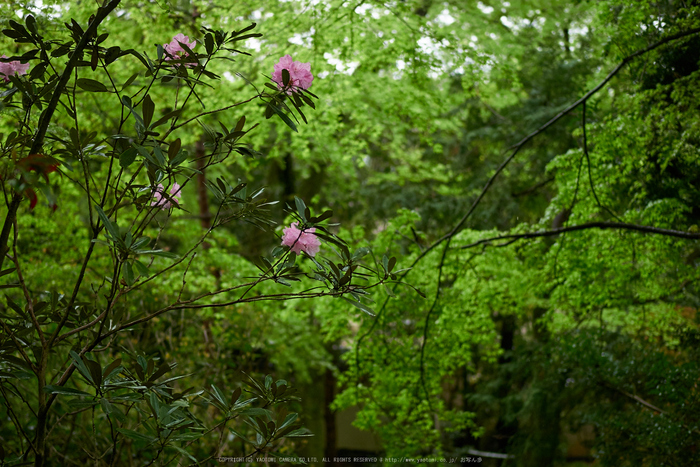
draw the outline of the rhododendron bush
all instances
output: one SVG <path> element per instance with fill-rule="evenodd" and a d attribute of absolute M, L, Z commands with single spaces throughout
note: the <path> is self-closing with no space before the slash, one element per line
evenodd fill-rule
<path fill-rule="evenodd" d="M 121 2 L 112 0 L 96 10 L 91 18 L 74 18 L 60 34 L 41 18 L 26 16 L 22 24 L 12 20 L 2 33 L 16 45 L 0 63 L 3 133 L 0 137 L 0 175 L 5 196 L 0 239 L 0 275 L 6 298 L 0 316 L 0 387 L 7 410 L 0 456 L 8 466 L 32 461 L 35 465 L 114 465 L 206 462 L 221 456 L 294 455 L 293 439 L 311 436 L 291 410 L 298 399 L 289 382 L 269 375 L 261 379 L 233 370 L 217 375 L 218 384 L 191 388 L 188 374 L 178 372 L 168 353 L 143 346 L 144 335 L 156 330 L 160 319 L 182 319 L 181 339 L 187 314 L 215 312 L 234 316 L 255 312 L 257 303 L 332 297 L 351 303 L 346 312 L 371 317 L 369 289 L 397 279 L 392 270 L 396 259 L 366 262 L 368 248 L 352 251 L 331 223 L 333 211 L 316 209 L 297 196 L 282 203 L 266 199 L 264 189 L 253 180 L 234 180 L 223 170 L 236 158 L 263 158 L 245 140 L 257 125 L 248 124 L 246 115 L 273 116 L 295 132 L 306 118 L 303 107 L 315 108 L 310 66 L 285 55 L 274 67 L 271 78 L 247 76 L 250 98 L 217 108 L 205 107 L 203 100 L 217 92 L 218 75 L 209 69 L 216 59 L 227 59 L 232 74 L 246 39 L 259 37 L 253 22 L 229 32 L 203 28 L 198 34 L 177 32 L 145 50 L 113 43 L 103 24 Z M 261 257 L 245 259 L 222 248 L 232 227 L 245 221 L 256 226 L 269 245 L 277 245 Z M 61 234 L 69 246 L 57 252 L 40 232 L 69 225 Z M 216 260 L 231 257 L 237 269 L 222 270 Z M 89 436 L 73 436 L 74 427 L 92 427 Z M 287 218 L 285 227 L 273 221 L 274 209 Z M 96 103 L 100 116 L 85 111 L 87 101 Z M 30 269 L 37 253 L 44 273 Z M 179 348 L 177 337 L 170 336 L 169 349 Z M 45 245 L 34 249 L 30 237 Z M 139 70 L 123 77 L 123 68 Z"/>

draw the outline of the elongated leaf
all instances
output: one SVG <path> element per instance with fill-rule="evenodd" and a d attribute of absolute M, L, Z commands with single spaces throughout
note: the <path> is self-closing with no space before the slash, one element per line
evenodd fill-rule
<path fill-rule="evenodd" d="M 172 369 L 171 365 L 165 362 L 163 362 L 155 372 L 149 377 L 148 381 L 151 382 L 155 381 L 162 376 Z"/>
<path fill-rule="evenodd" d="M 75 365 L 78 370 L 88 381 L 94 385 L 95 381 L 92 378 L 91 373 L 88 369 L 83 360 L 75 351 L 71 350 L 69 353 Z"/>
<path fill-rule="evenodd" d="M 164 115 L 164 116 L 157 120 L 152 124 L 150 128 L 153 129 L 165 123 L 172 118 L 178 116 L 182 113 L 183 109 L 181 108 L 169 112 Z"/>
<path fill-rule="evenodd" d="M 271 415 L 271 411 L 262 408 L 258 408 L 252 407 L 254 408 L 248 408 L 241 411 L 240 413 L 244 415 L 255 416 L 265 416 L 267 417 Z"/>
<path fill-rule="evenodd" d="M 112 239 L 115 241 L 119 240 L 119 236 L 117 226 L 111 222 L 104 212 L 100 206 L 96 204 L 95 207 L 98 214 L 100 218 Z"/>
<path fill-rule="evenodd" d="M 136 158 L 137 152 L 135 148 L 131 147 L 122 153 L 119 157 L 119 161 L 121 168 L 125 168 L 132 164 Z"/>
<path fill-rule="evenodd" d="M 101 365 L 97 362 L 93 360 L 89 359 L 84 359 L 84 362 L 90 372 L 90 374 L 96 386 L 100 386 L 102 381 L 102 370 Z"/>
<path fill-rule="evenodd" d="M 4 276 L 5 275 L 9 274 L 15 271 L 16 268 L 14 267 L 10 268 L 0 271 L 0 277 Z"/>
<path fill-rule="evenodd" d="M 150 96 L 151 95 L 146 95 L 142 103 L 143 120 L 145 127 L 148 128 L 152 120 L 155 110 L 155 105 L 153 101 Z"/>
<path fill-rule="evenodd" d="M 172 162 L 178 154 L 181 148 L 181 142 L 180 138 L 177 138 L 176 140 L 171 143 L 168 149 L 168 159 Z"/>
<path fill-rule="evenodd" d="M 131 439 L 135 440 L 148 441 L 152 441 L 155 439 L 132 430 L 121 428 L 117 428 L 116 431 Z"/>
<path fill-rule="evenodd" d="M 345 300 L 361 310 L 362 311 L 370 316 L 374 317 L 376 316 L 373 309 L 362 303 L 361 302 L 349 299 L 346 297 L 341 297 Z"/>
<path fill-rule="evenodd" d="M 138 250 L 134 253 L 141 254 L 150 254 L 150 255 L 162 257 L 174 259 L 174 258 L 178 258 L 178 255 L 168 252 L 161 250 Z"/>
<path fill-rule="evenodd" d="M 89 393 L 75 389 L 71 388 L 51 385 L 48 385 L 43 388 L 44 392 L 51 394 L 56 394 L 78 396 L 92 396 Z"/>
<path fill-rule="evenodd" d="M 84 90 L 92 92 L 109 92 L 109 89 L 102 83 L 98 81 L 90 79 L 84 78 L 79 78 L 76 82 L 77 86 Z"/>
<path fill-rule="evenodd" d="M 122 358 L 118 358 L 106 367 L 103 373 L 103 378 L 105 379 L 109 377 L 113 372 L 115 370 L 121 366 Z"/>
<path fill-rule="evenodd" d="M 268 104 L 268 108 L 271 108 L 273 112 L 277 114 L 287 126 L 295 132 L 298 132 L 298 130 L 295 123 L 281 110 L 276 106 L 272 104 Z"/>
<path fill-rule="evenodd" d="M 106 399 L 104 398 L 100 400 L 100 403 L 103 411 L 106 415 L 110 415 L 113 411 L 115 407 Z"/>

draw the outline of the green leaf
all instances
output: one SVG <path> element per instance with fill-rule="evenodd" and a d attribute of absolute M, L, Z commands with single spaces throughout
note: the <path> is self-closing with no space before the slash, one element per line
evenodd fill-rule
<path fill-rule="evenodd" d="M 95 384 L 95 386 L 100 386 L 102 382 L 102 369 L 100 364 L 96 361 L 89 359 L 85 358 L 83 360 L 88 369 L 90 373 L 91 377 Z"/>
<path fill-rule="evenodd" d="M 112 240 L 117 241 L 120 239 L 117 228 L 116 224 L 113 224 L 106 215 L 100 206 L 96 204 L 95 207 L 101 220 L 108 232 Z"/>
<path fill-rule="evenodd" d="M 76 396 L 93 396 L 86 392 L 79 390 L 67 387 L 58 386 L 52 385 L 48 385 L 43 388 L 44 392 L 51 394 L 56 394 Z"/>
<path fill-rule="evenodd" d="M 271 108 L 273 112 L 277 114 L 287 126 L 295 132 L 299 132 L 294 122 L 284 113 L 278 107 L 271 103 L 269 105 L 268 103 L 268 108 Z"/>
<path fill-rule="evenodd" d="M 37 34 L 38 30 L 37 29 L 35 17 L 31 15 L 27 15 L 26 19 L 25 17 L 25 22 L 27 29 L 31 32 L 35 34 Z"/>
<path fill-rule="evenodd" d="M 205 48 L 207 52 L 210 56 L 213 52 L 214 48 L 214 41 L 213 37 L 211 33 L 207 33 L 204 38 L 205 46 Z"/>
<path fill-rule="evenodd" d="M 142 105 L 143 118 L 144 126 L 148 128 L 152 120 L 154 113 L 155 109 L 155 105 L 148 93 L 143 100 Z"/>
<path fill-rule="evenodd" d="M 124 264 L 124 273 L 123 277 L 126 283 L 129 287 L 133 285 L 135 279 L 132 266 L 131 267 L 131 263 L 128 262 Z"/>
<path fill-rule="evenodd" d="M 221 404 L 224 407 L 226 407 L 226 403 L 225 400 L 224 395 L 218 387 L 212 384 L 211 386 L 212 390 L 211 392 L 214 396 Z"/>
<path fill-rule="evenodd" d="M 307 207 L 304 202 L 301 198 L 295 196 L 295 202 L 297 210 L 298 215 L 299 215 L 304 223 L 308 222 L 307 221 L 305 214 Z"/>
<path fill-rule="evenodd" d="M 166 163 L 165 158 L 160 147 L 161 146 L 153 146 L 153 151 L 157 161 L 159 167 L 165 167 Z"/>
<path fill-rule="evenodd" d="M 76 85 L 82 89 L 91 92 L 109 92 L 109 89 L 102 83 L 98 81 L 91 79 L 84 78 L 80 78 L 76 81 Z"/>
<path fill-rule="evenodd" d="M 138 441 L 149 441 L 149 442 L 154 440 L 154 438 L 147 436 L 132 430 L 121 428 L 116 428 L 116 431 L 120 433 L 128 438 Z"/>
<path fill-rule="evenodd" d="M 175 140 L 169 145 L 168 150 L 168 157 L 169 161 L 173 161 L 180 151 L 181 147 L 181 142 L 180 138 L 178 138 Z"/>
<path fill-rule="evenodd" d="M 75 351 L 71 350 L 69 353 L 72 359 L 74 364 L 78 370 L 83 376 L 87 381 L 94 385 L 96 384 L 92 377 L 91 373 L 88 369 L 83 360 Z"/>
<path fill-rule="evenodd" d="M 389 287 L 385 284 L 383 284 L 385 290 L 388 296 L 393 297 L 391 298 L 396 298 L 396 296 L 393 291 L 392 291 L 390 287 Z"/>
<path fill-rule="evenodd" d="M 242 389 L 239 387 L 234 390 L 231 397 L 231 406 L 235 405 L 236 403 L 240 398 L 242 393 Z"/>
<path fill-rule="evenodd" d="M 183 455 L 187 457 L 193 461 L 198 465 L 200 465 L 200 464 L 197 460 L 197 459 L 184 449 L 174 444 L 171 444 L 167 447 L 174 449 Z M 201 434 L 197 434 L 197 438 L 194 439 L 196 439 L 202 436 Z"/>
<path fill-rule="evenodd" d="M 360 248 L 354 252 L 351 258 L 354 261 L 360 259 L 370 253 L 372 251 L 368 248 L 366 247 L 362 247 Z"/>
<path fill-rule="evenodd" d="M 161 250 L 136 250 L 135 253 L 138 254 L 146 254 L 173 259 L 178 258 L 178 255 L 168 252 Z"/>
<path fill-rule="evenodd" d="M 240 412 L 242 415 L 257 416 L 263 416 L 267 417 L 271 415 L 272 413 L 270 410 L 261 408 L 257 408 L 253 407 L 254 408 L 249 408 L 245 409 Z"/>
<path fill-rule="evenodd" d="M 145 147 L 142 146 L 135 143 L 133 143 L 133 147 L 138 151 L 138 153 L 148 160 L 149 162 L 155 166 L 160 167 L 160 165 L 156 160 Z"/>
<path fill-rule="evenodd" d="M 131 99 L 126 95 L 122 95 L 121 102 L 122 100 L 122 104 L 128 108 L 135 119 L 138 126 L 139 125 L 145 129 L 146 127 L 144 123 L 143 118 L 139 114 L 133 107 Z"/>
<path fill-rule="evenodd" d="M 117 359 L 108 365 L 105 369 L 103 373 L 103 379 L 107 379 L 111 374 L 121 366 L 122 359 L 121 358 L 117 358 Z"/>
<path fill-rule="evenodd" d="M 147 266 L 144 265 L 144 264 L 137 260 L 134 261 L 134 266 L 136 269 L 139 275 L 146 277 L 150 276 L 150 272 Z"/>
<path fill-rule="evenodd" d="M 351 300 L 346 297 L 342 297 L 342 298 L 370 316 L 374 317 L 376 316 L 373 309 L 362 303 L 358 301 Z"/>
<path fill-rule="evenodd" d="M 281 430 L 292 424 L 298 418 L 298 414 L 296 413 L 291 413 L 286 416 L 286 417 L 284 421 L 279 427 L 278 429 Z"/>
<path fill-rule="evenodd" d="M 11 267 L 11 268 L 6 269 L 2 271 L 0 271 L 0 277 L 4 276 L 11 273 L 15 271 L 16 269 L 15 267 Z"/>
<path fill-rule="evenodd" d="M 139 75 L 139 72 L 136 72 L 131 75 L 123 85 L 122 84 L 121 90 L 123 90 L 127 87 L 131 85 Z"/>
<path fill-rule="evenodd" d="M 292 438 L 311 437 L 315 435 L 312 432 L 305 428 L 300 428 L 289 433 L 284 437 L 288 438 Z"/>
<path fill-rule="evenodd" d="M 136 148 L 130 147 L 119 156 L 119 160 L 121 168 L 125 168 L 133 163 L 136 157 L 137 153 Z"/>
<path fill-rule="evenodd" d="M 153 382 L 168 372 L 172 369 L 171 365 L 165 362 L 163 362 L 156 371 L 150 376 L 148 380 L 149 382 Z"/>
<path fill-rule="evenodd" d="M 172 118 L 177 117 L 182 113 L 183 109 L 181 108 L 169 112 L 167 113 L 162 117 L 154 122 L 149 128 L 153 129 L 165 123 Z"/>
<path fill-rule="evenodd" d="M 103 411 L 106 415 L 110 415 L 113 411 L 114 407 L 113 406 L 107 399 L 103 398 L 100 401 L 101 406 Z"/>

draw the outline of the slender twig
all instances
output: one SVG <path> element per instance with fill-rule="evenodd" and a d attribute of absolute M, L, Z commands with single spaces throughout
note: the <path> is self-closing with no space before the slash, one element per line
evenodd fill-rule
<path fill-rule="evenodd" d="M 535 232 L 530 232 L 519 234 L 511 234 L 503 235 L 482 239 L 469 244 L 455 247 L 452 249 L 469 249 L 484 244 L 488 244 L 495 241 L 508 239 L 512 241 L 496 246 L 503 246 L 513 243 L 513 241 L 523 239 L 553 236 L 568 232 L 592 229 L 607 229 L 630 230 L 645 233 L 655 234 L 691 240 L 700 240 L 700 234 L 686 232 L 649 226 L 617 222 L 592 222 L 550 230 Z"/>
<path fill-rule="evenodd" d="M 601 203 L 598 197 L 596 192 L 595 187 L 592 176 L 591 163 L 589 154 L 588 149 L 587 139 L 586 118 L 586 102 L 583 102 L 582 107 L 582 119 L 583 141 L 583 150 L 587 163 L 587 168 L 590 188 L 598 206 L 606 211 L 615 219 L 621 222 L 623 221 L 609 208 Z"/>
<path fill-rule="evenodd" d="M 9 400 L 5 391 L 3 384 L 0 384 L 0 389 L 7 404 L 6 403 L 7 412 L 11 419 L 16 429 L 27 441 L 31 450 L 36 454 L 36 449 L 33 442 L 26 433 L 22 427 L 19 419 L 12 409 L 12 405 Z M 28 408 L 30 406 L 27 404 Z"/>
<path fill-rule="evenodd" d="M 16 250 L 18 235 L 16 218 L 14 224 L 14 239 L 12 247 L 13 249 L 13 262 L 14 262 L 18 279 L 23 291 L 27 305 L 27 311 L 31 319 L 33 325 L 42 344 L 42 348 L 46 348 L 46 339 L 43 331 L 36 317 L 32 300 L 28 290 L 22 273 L 18 255 Z"/>

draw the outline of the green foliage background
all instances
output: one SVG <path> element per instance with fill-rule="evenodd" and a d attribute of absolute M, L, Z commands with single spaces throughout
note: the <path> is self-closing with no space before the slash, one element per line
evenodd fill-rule
<path fill-rule="evenodd" d="M 192 374 L 189 385 L 234 387 L 244 372 L 289 379 L 304 391 L 329 372 L 339 381 L 332 408 L 360 407 L 356 425 L 377 435 L 387 456 L 467 456 L 470 449 L 511 454 L 513 459 L 498 465 L 559 465 L 565 460 L 565 433 L 593 426 L 592 455 L 603 465 L 698 465 L 698 268 L 700 253 L 697 241 L 620 229 L 591 229 L 503 244 L 503 240 L 468 247 L 483 239 L 609 220 L 697 234 L 700 221 L 700 96 L 700 35 L 688 35 L 637 57 L 585 104 L 585 133 L 581 106 L 526 144 L 498 178 L 443 255 L 444 242 L 423 257 L 422 252 L 453 230 L 508 154 L 508 149 L 593 88 L 624 58 L 664 38 L 700 27 L 700 4 L 695 1 L 565 0 L 348 2 L 342 1 L 244 2 L 191 0 L 125 1 L 104 24 L 113 44 L 155 55 L 155 45 L 167 43 L 178 31 L 199 39 L 199 27 L 239 29 L 254 21 L 264 37 L 246 42 L 251 55 L 215 62 L 211 70 L 225 78 L 200 97 L 205 108 L 222 107 L 248 98 L 253 90 L 238 72 L 260 88 L 282 54 L 312 65 L 317 107 L 295 134 L 279 120 L 266 120 L 254 102 L 245 107 L 248 124 L 262 123 L 246 140 L 260 156 L 240 158 L 205 173 L 266 187 L 271 198 L 289 201 L 297 194 L 318 212 L 333 208 L 341 237 L 352 240 L 354 248 L 371 247 L 376 262 L 384 254 L 400 258 L 396 269 L 411 267 L 405 280 L 425 293 L 425 300 L 408 287 L 375 289 L 373 318 L 337 299 L 257 303 L 229 308 L 193 310 L 164 315 L 114 347 L 178 362 L 181 374 Z M 86 236 L 86 203 L 66 176 L 55 181 L 59 210 L 22 208 L 17 223 L 23 227 L 17 246 L 27 263 L 27 277 L 36 289 L 68 294 L 83 253 L 75 240 Z M 196 294 L 258 274 L 250 259 L 269 253 L 279 240 L 239 222 L 215 231 L 189 271 L 187 291 Z M 2 21 L 34 13 L 42 31 L 59 33 L 68 17 L 85 22 L 95 6 L 90 2 L 46 1 L 42 7 L 10 0 L 0 7 Z M 194 183 L 183 190 L 184 211 L 156 219 L 167 226 L 161 242 L 179 254 L 188 240 L 201 234 Z M 145 310 L 156 309 L 180 291 L 182 269 L 137 292 L 136 303 Z M 114 133 L 115 106 L 87 98 L 80 103 L 87 109 L 81 126 L 103 137 Z M 202 119 L 202 124 L 234 126 L 241 113 L 235 108 L 220 116 Z M 163 85 L 151 93 L 160 114 L 176 89 Z M 191 154 L 205 133 L 176 133 Z M 10 56 L 22 49 L 4 37 L 1 51 Z M 2 443 L 12 443 L 13 427 L 2 425 Z M 272 215 L 280 227 L 290 221 L 280 210 Z M 306 419 L 322 440 L 323 424 Z M 95 283 L 102 281 L 99 262 L 90 278 Z M 119 76 L 123 81 L 134 72 L 125 65 Z M 276 293 L 277 285 L 262 287 L 261 293 Z M 55 439 L 70 439 L 68 426 Z M 60 116 L 53 131 L 62 132 Z"/>

